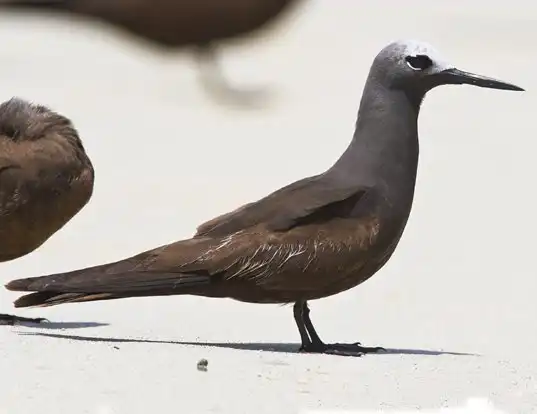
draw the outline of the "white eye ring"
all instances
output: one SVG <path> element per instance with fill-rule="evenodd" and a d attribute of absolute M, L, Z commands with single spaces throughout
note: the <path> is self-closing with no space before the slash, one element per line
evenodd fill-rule
<path fill-rule="evenodd" d="M 420 54 L 418 55 L 413 55 L 405 57 L 405 63 L 406 63 L 408 67 L 415 71 L 422 71 L 427 69 L 432 66 L 433 62 L 432 61 L 427 55 Z M 419 66 L 414 66 L 412 60 L 416 61 L 414 62 Z"/>
<path fill-rule="evenodd" d="M 423 69 L 416 68 L 412 66 L 409 62 L 405 60 L 406 65 L 410 68 L 415 71 L 420 71 Z"/>

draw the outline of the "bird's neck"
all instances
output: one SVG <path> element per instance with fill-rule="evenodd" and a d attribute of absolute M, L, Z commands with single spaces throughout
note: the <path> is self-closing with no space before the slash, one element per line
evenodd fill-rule
<path fill-rule="evenodd" d="M 389 195 L 398 197 L 400 193 L 412 198 L 413 194 L 417 170 L 419 150 L 418 135 L 418 115 L 423 94 L 409 96 L 405 91 L 388 89 L 371 76 L 366 84 L 360 105 L 353 138 L 347 150 L 327 173 L 332 174 L 343 175 L 345 180 L 355 180 L 359 184 L 377 187 Z"/>

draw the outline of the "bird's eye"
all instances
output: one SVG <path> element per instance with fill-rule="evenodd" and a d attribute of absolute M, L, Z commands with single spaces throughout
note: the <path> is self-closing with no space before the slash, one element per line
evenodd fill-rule
<path fill-rule="evenodd" d="M 433 63 L 431 59 L 426 55 L 416 55 L 414 56 L 407 56 L 405 59 L 408 66 L 412 69 L 418 71 L 424 70 L 430 67 Z"/>

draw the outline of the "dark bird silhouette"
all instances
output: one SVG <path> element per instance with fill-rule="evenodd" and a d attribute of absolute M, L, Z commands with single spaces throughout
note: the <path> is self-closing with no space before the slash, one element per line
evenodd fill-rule
<path fill-rule="evenodd" d="M 518 91 L 524 90 L 517 86 L 459 70 L 448 64 L 427 44 L 407 41 L 391 43 L 379 53 L 372 64 L 361 101 L 354 136 L 348 148 L 330 169 L 320 174 L 297 181 L 257 201 L 200 225 L 194 237 L 157 248 L 117 262 L 65 273 L 15 280 L 6 285 L 9 290 L 35 292 L 16 299 L 15 307 L 42 306 L 133 297 L 176 295 L 185 294 L 232 299 L 253 303 L 294 303 L 294 315 L 302 341 L 301 351 L 347 355 L 359 355 L 381 349 L 363 347 L 359 344 L 324 344 L 317 334 L 310 319 L 307 301 L 327 297 L 357 286 L 371 277 L 389 260 L 400 240 L 412 207 L 418 161 L 418 116 L 421 102 L 427 92 L 440 84 L 469 84 L 482 87 Z"/>
<path fill-rule="evenodd" d="M 217 45 L 221 41 L 245 36 L 262 29 L 289 10 L 291 6 L 300 0 L 0 0 L 0 7 L 16 9 L 29 9 L 42 10 L 95 19 L 112 25 L 136 37 L 167 49 L 183 47 L 192 48 L 202 68 L 207 75 L 202 78 L 213 92 L 233 92 L 233 88 L 223 78 L 218 68 Z M 240 93 L 233 96 L 248 96 Z"/>
<path fill-rule="evenodd" d="M 0 105 L 0 261 L 4 262 L 12 260 L 33 252 L 59 230 L 88 203 L 93 191 L 94 170 L 75 128 L 69 119 L 43 106 L 32 104 L 18 98 L 14 98 Z M 17 322 L 42 322 L 43 318 L 26 318 L 0 313 L 0 324 L 13 324 Z"/>

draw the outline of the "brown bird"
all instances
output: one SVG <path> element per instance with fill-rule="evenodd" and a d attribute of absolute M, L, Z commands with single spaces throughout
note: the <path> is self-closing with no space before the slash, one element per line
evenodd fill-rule
<path fill-rule="evenodd" d="M 396 249 L 407 222 L 412 207 L 418 160 L 418 116 L 422 99 L 428 91 L 439 85 L 464 83 L 483 87 L 520 91 L 518 86 L 462 71 L 448 64 L 427 44 L 408 41 L 391 43 L 379 53 L 373 62 L 360 105 L 354 136 L 348 148 L 334 165 L 323 173 L 297 181 L 261 199 L 202 224 L 193 238 L 166 245 L 117 262 L 59 274 L 16 280 L 6 284 L 9 290 L 35 292 L 16 299 L 15 307 L 41 306 L 145 296 L 190 295 L 232 299 L 253 303 L 294 303 L 294 315 L 302 341 L 301 351 L 350 355 L 360 355 L 380 349 L 363 347 L 358 344 L 324 344 L 316 333 L 310 319 L 307 301 L 334 295 L 363 283 L 383 267 Z"/>
<path fill-rule="evenodd" d="M 234 91 L 219 74 L 217 67 L 217 43 L 224 40 L 241 37 L 260 30 L 289 10 L 292 5 L 300 0 L 0 0 L 0 7 L 43 10 L 96 19 L 121 29 L 134 36 L 164 48 L 174 48 L 183 47 L 192 48 L 203 69 L 209 69 L 203 79 L 214 93 Z"/>
<path fill-rule="evenodd" d="M 92 195 L 94 182 L 94 171 L 77 132 L 70 120 L 44 106 L 32 104 L 18 98 L 14 98 L 0 105 L 0 262 L 6 262 L 31 253 L 39 247 L 61 228 L 86 205 Z M 0 313 L 0 324 L 13 324 L 17 322 L 42 322 L 44 318 L 26 318 Z"/>

